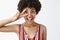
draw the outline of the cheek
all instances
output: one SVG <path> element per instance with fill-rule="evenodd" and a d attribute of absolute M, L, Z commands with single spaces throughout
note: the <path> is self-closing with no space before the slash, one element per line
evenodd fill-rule
<path fill-rule="evenodd" d="M 33 17 L 36 17 L 36 14 L 32 14 Z"/>
<path fill-rule="evenodd" d="M 27 18 L 29 16 L 27 15 L 23 18 Z"/>
<path fill-rule="evenodd" d="M 24 19 L 27 19 L 27 16 L 25 16 Z"/>

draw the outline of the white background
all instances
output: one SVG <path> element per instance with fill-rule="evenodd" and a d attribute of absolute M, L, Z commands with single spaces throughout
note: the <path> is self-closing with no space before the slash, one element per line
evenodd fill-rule
<path fill-rule="evenodd" d="M 59 16 L 60 18 L 59 14 L 60 16 L 60 0 L 40 0 L 42 5 L 42 9 L 41 10 L 37 16 L 35 20 L 37 22 L 43 24 L 47 27 L 47 40 L 60 40 L 60 30 L 59 32 L 60 28 L 60 24 L 59 26 L 60 22 L 59 20 L 60 20 Z M 0 0 L 0 20 L 2 20 L 10 18 L 14 16 L 17 12 L 17 5 L 19 1 L 20 0 Z M 0 32 L 0 40 L 18 40 L 18 37 L 16 33 L 10 32 Z M 22 23 L 24 22 L 23 18 L 19 20 L 12 23 L 10 24 L 16 24 L 19 23 L 17 24 Z"/>

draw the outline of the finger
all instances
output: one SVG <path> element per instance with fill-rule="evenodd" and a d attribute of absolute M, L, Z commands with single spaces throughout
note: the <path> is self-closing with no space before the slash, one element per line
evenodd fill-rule
<path fill-rule="evenodd" d="M 20 14 L 21 13 L 17 12 L 16 16 L 19 16 Z"/>
<path fill-rule="evenodd" d="M 23 13 L 27 10 L 25 9 L 24 9 L 21 14 L 25 14 Z"/>
<path fill-rule="evenodd" d="M 23 17 L 28 15 L 29 14 L 25 14 L 23 15 L 21 16 Z"/>

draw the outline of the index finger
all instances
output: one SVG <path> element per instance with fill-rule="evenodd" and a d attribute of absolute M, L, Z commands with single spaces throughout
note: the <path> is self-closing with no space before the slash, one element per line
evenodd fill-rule
<path fill-rule="evenodd" d="M 23 13 L 27 10 L 25 9 L 24 8 L 21 14 L 25 14 Z"/>

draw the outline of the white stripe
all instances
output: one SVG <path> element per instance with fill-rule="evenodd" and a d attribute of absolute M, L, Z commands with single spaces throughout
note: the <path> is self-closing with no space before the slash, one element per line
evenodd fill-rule
<path fill-rule="evenodd" d="M 25 33 L 24 31 L 25 39 L 26 40 L 28 40 L 28 37 Z"/>
<path fill-rule="evenodd" d="M 35 40 L 38 40 L 38 33 L 37 31 Z"/>
<path fill-rule="evenodd" d="M 20 28 L 20 40 L 22 40 L 22 37 L 21 39 L 22 35 L 22 25 Z"/>
<path fill-rule="evenodd" d="M 40 40 L 42 40 L 42 26 L 40 24 Z"/>

